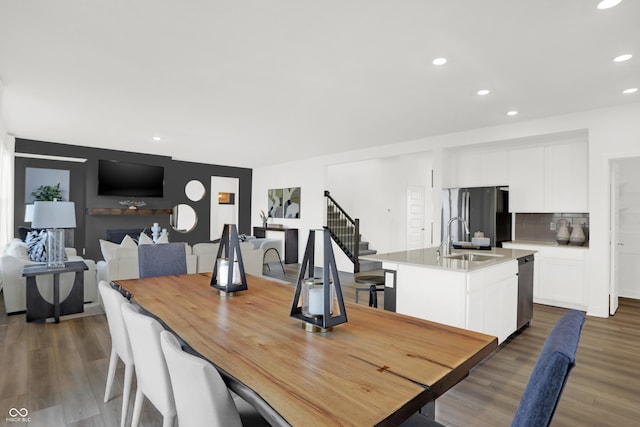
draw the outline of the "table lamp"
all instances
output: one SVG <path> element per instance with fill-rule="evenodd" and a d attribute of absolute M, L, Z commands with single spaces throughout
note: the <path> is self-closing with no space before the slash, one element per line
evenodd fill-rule
<path fill-rule="evenodd" d="M 74 202 L 50 201 L 34 201 L 32 228 L 47 229 L 47 241 L 46 245 L 47 261 L 47 268 L 51 268 L 64 267 L 64 228 L 76 228 L 75 207 Z"/>
<path fill-rule="evenodd" d="M 225 296 L 232 297 L 239 291 L 248 289 L 244 267 L 240 249 L 239 239 L 237 229 L 235 224 L 225 224 L 222 233 L 214 266 L 210 285 L 218 290 L 221 296 Z"/>
<path fill-rule="evenodd" d="M 33 204 L 26 204 L 25 207 L 25 211 L 24 222 L 28 222 L 28 223 L 32 222 L 33 218 L 34 206 Z"/>
<path fill-rule="evenodd" d="M 346 312 L 330 236 L 328 228 L 321 230 L 310 230 L 309 236 L 302 263 L 299 272 L 293 301 L 290 316 L 302 320 L 304 329 L 309 332 L 330 332 L 334 326 L 347 322 Z M 323 232 L 323 270 L 322 277 L 315 277 L 315 231 Z"/>

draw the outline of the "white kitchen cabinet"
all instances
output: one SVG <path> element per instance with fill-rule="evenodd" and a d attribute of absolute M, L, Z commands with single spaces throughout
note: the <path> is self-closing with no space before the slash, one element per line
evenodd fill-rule
<path fill-rule="evenodd" d="M 499 344 L 515 331 L 517 326 L 517 274 L 518 268 L 517 259 L 469 272 L 432 269 L 416 266 L 383 264 L 385 269 L 391 268 L 397 271 L 396 304 L 396 311 L 403 314 L 492 335 L 497 336 Z"/>
<path fill-rule="evenodd" d="M 475 331 L 497 336 L 500 344 L 517 329 L 518 267 L 517 261 L 513 260 L 493 267 L 470 272 L 467 278 L 467 303 L 466 328 Z"/>
<path fill-rule="evenodd" d="M 587 310 L 587 298 L 585 278 L 585 260 L 587 248 L 580 247 L 540 245 L 508 242 L 503 244 L 504 248 L 536 251 L 534 265 L 534 302 L 542 304 L 581 310 Z"/>
<path fill-rule="evenodd" d="M 491 186 L 500 186 L 507 185 L 507 175 L 508 153 L 506 149 L 467 149 L 453 152 L 452 157 L 451 179 L 449 187 L 468 187 Z"/>
<path fill-rule="evenodd" d="M 510 212 L 521 212 L 525 213 L 538 212 L 543 212 L 545 208 L 545 175 L 544 171 L 545 157 L 544 146 L 535 146 L 514 149 L 509 152 L 508 174 L 509 194 L 509 208 Z"/>
<path fill-rule="evenodd" d="M 534 212 L 588 212 L 588 149 L 587 142 L 581 139 L 567 142 L 530 147 L 515 148 L 509 152 L 509 175 L 508 180 L 510 191 L 510 199 L 509 206 L 511 212 L 529 213 Z"/>
<path fill-rule="evenodd" d="M 465 272 L 423 268 L 418 266 L 406 265 L 395 265 L 383 264 L 384 269 L 392 269 L 397 271 L 396 304 L 396 312 L 457 327 L 464 328 L 466 312 L 465 308 L 466 287 L 467 281 Z"/>
<path fill-rule="evenodd" d="M 580 249 L 564 248 L 543 248 L 540 258 L 541 267 L 540 270 L 541 277 L 538 297 L 538 301 L 543 303 L 557 305 L 568 308 L 573 308 L 582 310 L 586 309 L 585 287 L 584 258 L 585 251 Z"/>
<path fill-rule="evenodd" d="M 588 160 L 587 143 L 580 141 L 555 145 L 545 146 L 545 209 L 549 212 L 588 212 L 588 196 L 587 192 L 588 184 Z"/>

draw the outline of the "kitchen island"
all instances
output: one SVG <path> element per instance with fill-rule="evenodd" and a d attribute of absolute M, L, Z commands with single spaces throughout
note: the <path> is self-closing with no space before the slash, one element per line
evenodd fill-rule
<path fill-rule="evenodd" d="M 436 247 L 413 250 L 366 256 L 361 259 L 382 262 L 385 273 L 385 309 L 391 309 L 387 305 L 387 301 L 394 301 L 396 312 L 449 325 L 497 336 L 500 343 L 517 330 L 518 292 L 518 260 L 536 251 L 496 248 L 489 250 L 455 250 L 448 256 L 438 256 Z"/>

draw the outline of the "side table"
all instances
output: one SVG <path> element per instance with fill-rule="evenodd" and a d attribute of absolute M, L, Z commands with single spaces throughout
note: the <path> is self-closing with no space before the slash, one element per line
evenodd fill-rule
<path fill-rule="evenodd" d="M 89 269 L 83 261 L 73 261 L 71 262 L 66 262 L 64 267 L 47 268 L 46 264 L 40 264 L 28 265 L 24 267 L 22 276 L 26 277 L 26 318 L 27 322 L 46 319 L 53 317 L 56 324 L 59 323 L 60 316 L 69 314 L 80 313 L 84 311 L 84 271 Z M 40 275 L 46 275 L 53 274 L 53 304 L 46 301 L 40 293 L 37 286 L 36 277 Z M 71 291 L 65 300 L 60 303 L 59 275 L 63 273 L 69 273 L 75 271 L 75 278 Z"/>

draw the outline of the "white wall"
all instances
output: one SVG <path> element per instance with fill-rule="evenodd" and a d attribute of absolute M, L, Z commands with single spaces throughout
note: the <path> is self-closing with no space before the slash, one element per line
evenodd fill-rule
<path fill-rule="evenodd" d="M 429 190 L 432 163 L 430 154 L 422 152 L 411 156 L 405 155 L 331 165 L 327 166 L 327 175 L 326 188 L 337 201 L 352 217 L 360 219 L 361 234 L 364 240 L 370 242 L 370 248 L 382 253 L 406 250 L 406 219 L 407 215 L 406 188 L 410 185 L 421 186 Z M 427 220 L 431 219 L 430 211 Z"/>
<path fill-rule="evenodd" d="M 2 81 L 0 81 L 0 248 L 3 248 L 6 243 L 13 237 L 14 209 L 14 164 L 15 138 L 8 134 L 5 124 L 2 110 L 3 90 Z M 2 286 L 0 282 L 0 290 Z"/>
<path fill-rule="evenodd" d="M 258 212 L 266 207 L 266 189 L 271 188 L 298 186 L 302 188 L 302 212 L 300 220 L 283 221 L 286 225 L 299 228 L 301 233 L 300 249 L 302 254 L 308 228 L 322 226 L 324 209 L 323 192 L 327 185 L 327 167 L 342 163 L 421 153 L 431 151 L 434 170 L 434 194 L 438 193 L 442 178 L 442 159 L 447 157 L 446 148 L 458 146 L 494 142 L 583 129 L 587 129 L 589 136 L 589 184 L 590 244 L 587 257 L 587 276 L 588 314 L 604 317 L 608 316 L 609 274 L 609 159 L 637 156 L 640 151 L 640 102 L 624 106 L 583 112 L 444 135 L 362 150 L 341 153 L 291 163 L 253 169 L 253 225 L 260 223 Z"/>

